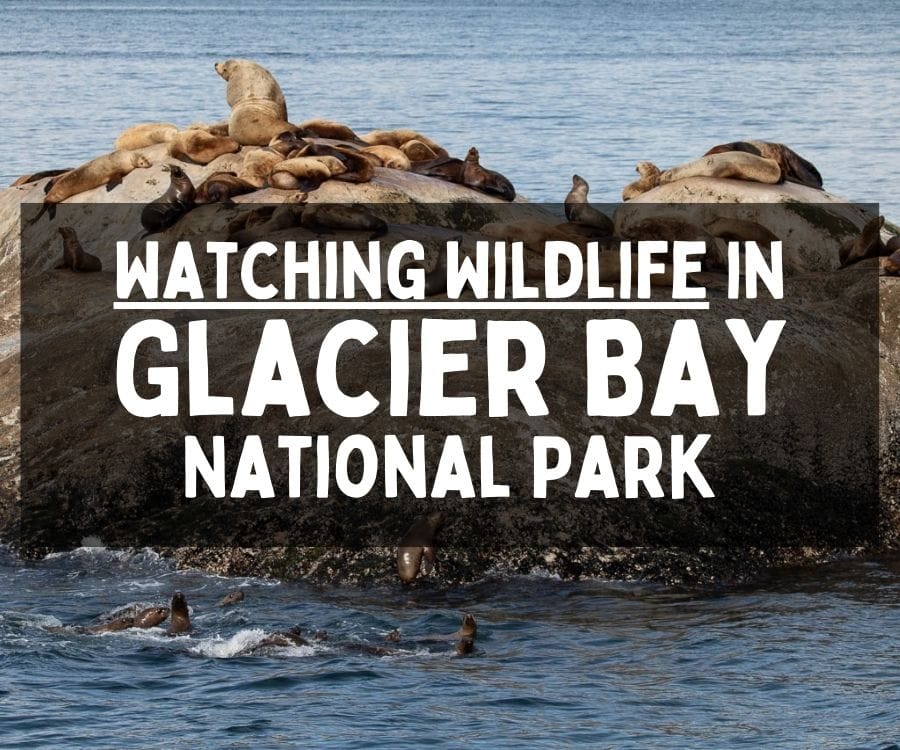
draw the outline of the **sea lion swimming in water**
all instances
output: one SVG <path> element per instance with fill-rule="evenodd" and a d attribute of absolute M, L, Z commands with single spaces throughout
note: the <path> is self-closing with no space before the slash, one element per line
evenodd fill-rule
<path fill-rule="evenodd" d="M 437 531 L 444 521 L 444 513 L 437 511 L 416 520 L 400 540 L 396 553 L 398 572 L 401 581 L 405 584 L 411 583 L 421 572 L 430 573 L 435 563 L 434 539 Z"/>
<path fill-rule="evenodd" d="M 606 236 L 612 236 L 614 232 L 614 226 L 612 220 L 604 214 L 590 205 L 588 201 L 588 195 L 590 187 L 586 180 L 575 174 L 572 178 L 573 185 L 565 199 L 565 212 L 567 220 L 572 223 L 597 229 Z"/>
<path fill-rule="evenodd" d="M 170 183 L 168 189 L 159 197 L 145 206 L 141 215 L 141 223 L 148 233 L 160 232 L 172 226 L 186 213 L 194 207 L 195 189 L 188 175 L 177 165 L 172 164 L 162 167 L 170 173 Z"/>
<path fill-rule="evenodd" d="M 68 226 L 57 229 L 63 241 L 63 253 L 62 260 L 54 269 L 69 269 L 76 272 L 97 272 L 102 270 L 102 261 L 96 256 L 84 251 L 74 229 Z"/>
<path fill-rule="evenodd" d="M 731 152 L 743 152 L 752 154 L 776 161 L 781 171 L 782 180 L 800 183 L 816 189 L 823 189 L 823 179 L 817 168 L 810 162 L 783 144 L 761 141 L 740 141 L 718 145 L 706 152 L 705 156 Z"/>
<path fill-rule="evenodd" d="M 238 590 L 227 593 L 223 598 L 219 600 L 218 605 L 220 607 L 230 606 L 242 602 L 245 598 L 245 592 L 242 590 Z"/>
<path fill-rule="evenodd" d="M 176 591 L 173 596 L 171 601 L 170 616 L 170 624 L 167 633 L 170 635 L 176 635 L 190 632 L 192 628 L 190 618 L 187 602 L 182 592 Z"/>

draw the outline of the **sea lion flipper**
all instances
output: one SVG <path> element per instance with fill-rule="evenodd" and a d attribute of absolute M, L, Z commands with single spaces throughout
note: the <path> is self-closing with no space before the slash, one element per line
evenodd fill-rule
<path fill-rule="evenodd" d="M 110 192 L 116 187 L 122 183 L 122 178 L 118 177 L 107 182 L 106 185 L 106 192 Z"/>
<path fill-rule="evenodd" d="M 436 557 L 434 547 L 423 547 L 421 565 L 420 570 L 423 575 L 430 575 L 434 570 L 436 562 Z"/>

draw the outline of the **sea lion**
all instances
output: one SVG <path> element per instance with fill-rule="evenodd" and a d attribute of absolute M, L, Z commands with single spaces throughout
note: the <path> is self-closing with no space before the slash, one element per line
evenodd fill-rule
<path fill-rule="evenodd" d="M 256 187 L 238 178 L 234 172 L 216 172 L 208 177 L 195 191 L 195 203 L 199 205 L 213 203 L 221 203 L 225 205 L 231 205 L 233 197 L 255 191 Z"/>
<path fill-rule="evenodd" d="M 351 142 L 362 143 L 361 139 L 357 135 L 350 127 L 341 123 L 335 121 L 324 119 L 311 119 L 302 123 L 298 126 L 301 130 L 318 137 L 336 140 L 342 140 Z"/>
<path fill-rule="evenodd" d="M 575 174 L 572 178 L 572 187 L 565 199 L 565 214 L 569 222 L 580 225 L 597 229 L 606 236 L 614 235 L 614 226 L 612 220 L 600 211 L 592 207 L 588 201 L 588 195 L 590 187 L 586 180 Z"/>
<path fill-rule="evenodd" d="M 225 120 L 215 123 L 194 123 L 189 125 L 187 129 L 197 129 L 202 130 L 210 134 L 218 136 L 229 136 L 229 120 Z"/>
<path fill-rule="evenodd" d="M 429 575 L 435 563 L 434 540 L 437 531 L 444 521 L 444 513 L 437 511 L 416 520 L 400 540 L 396 554 L 399 577 L 404 584 L 410 583 L 422 572 Z"/>
<path fill-rule="evenodd" d="M 393 130 L 374 130 L 359 137 L 361 141 L 369 145 L 386 145 L 401 148 L 403 144 L 413 141 L 417 141 L 427 146 L 439 157 L 447 157 L 448 153 L 444 148 L 426 136 L 414 130 L 408 129 L 397 129 Z"/>
<path fill-rule="evenodd" d="M 171 635 L 187 633 L 192 629 L 187 602 L 182 592 L 176 591 L 173 596 L 171 601 L 170 616 L 170 623 L 167 633 Z"/>
<path fill-rule="evenodd" d="M 172 226 L 186 213 L 194 206 L 195 194 L 195 189 L 188 175 L 177 165 L 171 164 L 163 167 L 170 174 L 170 183 L 168 188 L 162 195 L 146 205 L 141 214 L 141 223 L 148 233 L 160 232 Z"/>
<path fill-rule="evenodd" d="M 428 297 L 440 294 L 447 294 L 447 252 L 439 249 L 434 266 L 428 270 L 420 261 L 412 261 L 403 265 L 400 269 L 400 277 L 407 285 L 410 281 L 409 271 L 416 269 L 425 269 L 424 297 Z"/>
<path fill-rule="evenodd" d="M 215 64 L 216 72 L 227 82 L 226 99 L 231 109 L 228 134 L 242 145 L 265 146 L 276 134 L 296 128 L 287 121 L 288 115 L 284 95 L 276 80 L 268 70 L 259 64 L 243 59 L 230 59 Z"/>
<path fill-rule="evenodd" d="M 238 590 L 227 593 L 218 603 L 219 608 L 233 605 L 242 602 L 245 598 L 245 592 L 242 590 Z"/>
<path fill-rule="evenodd" d="M 876 216 L 868 221 L 861 231 L 859 236 L 848 240 L 840 247 L 839 256 L 842 267 L 849 265 L 870 257 L 889 254 L 881 241 L 881 230 L 884 224 L 884 216 Z"/>
<path fill-rule="evenodd" d="M 768 184 L 776 184 L 782 181 L 782 171 L 777 161 L 746 152 L 730 151 L 703 156 L 699 159 L 662 171 L 650 162 L 640 162 L 635 169 L 641 175 L 640 179 L 628 185 L 623 191 L 623 199 L 627 201 L 657 186 L 693 177 L 709 177 L 725 179 L 737 179 Z"/>
<path fill-rule="evenodd" d="M 129 629 L 135 626 L 133 617 L 120 617 L 105 623 L 85 628 L 81 632 L 89 634 L 99 634 L 111 632 L 120 632 L 124 630 Z"/>
<path fill-rule="evenodd" d="M 147 168 L 153 165 L 146 156 L 133 151 L 119 150 L 97 157 L 54 179 L 45 186 L 45 195 L 42 208 L 32 222 L 36 222 L 47 210 L 52 221 L 55 215 L 55 205 L 73 196 L 105 184 L 108 192 L 119 184 L 124 176 L 138 168 Z"/>
<path fill-rule="evenodd" d="M 731 152 L 744 152 L 774 160 L 778 163 L 783 180 L 800 183 L 816 189 L 823 189 L 823 179 L 817 168 L 810 162 L 783 144 L 761 141 L 740 141 L 715 146 L 706 152 L 705 156 Z"/>
<path fill-rule="evenodd" d="M 115 150 L 133 150 L 170 141 L 177 135 L 179 128 L 174 124 L 157 122 L 159 123 L 145 123 L 132 126 L 123 131 L 115 140 Z"/>
<path fill-rule="evenodd" d="M 890 276 L 895 276 L 900 275 L 900 241 L 893 244 L 896 246 L 889 256 L 883 257 L 880 264 L 881 268 L 885 275 Z M 900 240 L 896 235 L 892 240 Z M 890 242 L 887 244 L 890 246 Z"/>
<path fill-rule="evenodd" d="M 204 165 L 209 163 L 221 155 L 238 152 L 242 146 L 238 141 L 228 136 L 218 136 L 199 129 L 190 129 L 179 132 L 168 144 L 168 152 L 171 157 Z"/>
<path fill-rule="evenodd" d="M 72 170 L 70 168 L 63 169 L 58 169 L 46 170 L 31 174 L 21 176 L 11 183 L 10 187 L 22 186 L 49 177 L 56 177 Z"/>
<path fill-rule="evenodd" d="M 410 160 L 407 156 L 401 149 L 385 145 L 378 145 L 374 146 L 370 146 L 360 149 L 359 153 L 374 157 L 373 165 L 388 168 L 406 171 L 410 169 L 411 164 Z"/>
<path fill-rule="evenodd" d="M 498 172 L 486 169 L 480 165 L 479 153 L 476 147 L 470 148 L 464 161 L 464 166 L 462 174 L 462 184 L 485 193 L 497 195 L 508 201 L 512 201 L 515 197 L 515 190 L 511 182 L 504 176 Z"/>
<path fill-rule="evenodd" d="M 308 641 L 302 637 L 302 629 L 298 626 L 294 626 L 290 630 L 271 634 L 266 637 L 247 651 L 251 654 L 264 649 L 303 646 L 309 645 Z"/>
<path fill-rule="evenodd" d="M 272 148 L 267 147 L 250 151 L 245 156 L 241 167 L 237 173 L 237 177 L 259 189 L 264 188 L 268 183 L 268 178 L 273 168 L 286 157 Z"/>
<path fill-rule="evenodd" d="M 279 133 L 270 140 L 267 147 L 286 157 L 293 152 L 309 145 L 309 141 L 304 138 L 302 132 L 298 129 L 294 129 Z"/>
<path fill-rule="evenodd" d="M 412 139 L 401 144 L 399 148 L 407 157 L 411 161 L 426 161 L 448 156 L 447 152 L 442 148 L 434 149 L 423 141 L 416 139 Z"/>
<path fill-rule="evenodd" d="M 331 229 L 355 231 L 370 231 L 372 239 L 382 236 L 387 232 L 388 225 L 384 220 L 372 213 L 362 206 L 356 205 L 328 204 L 312 204 L 305 207 L 301 215 L 300 222 L 301 226 L 314 230 Z"/>
<path fill-rule="evenodd" d="M 301 156 L 286 159 L 274 166 L 268 178 L 269 185 L 275 188 L 282 189 L 311 191 L 333 176 L 333 168 L 343 169 L 343 164 L 333 157 L 339 166 L 323 158 L 312 156 Z"/>
<path fill-rule="evenodd" d="M 260 240 L 264 240 L 269 237 L 275 232 L 294 227 L 300 226 L 302 215 L 307 198 L 307 193 L 298 193 L 289 197 L 279 206 L 264 206 L 243 212 L 228 225 L 229 238 L 232 242 L 237 242 L 239 247 L 246 247 Z"/>
<path fill-rule="evenodd" d="M 74 229 L 67 226 L 58 228 L 58 232 L 62 238 L 63 244 L 62 261 L 53 268 L 58 269 L 69 269 L 76 272 L 98 272 L 102 270 L 102 261 L 96 256 L 84 251 Z"/>
<path fill-rule="evenodd" d="M 133 622 L 133 627 L 144 629 L 152 628 L 158 625 L 169 617 L 170 611 L 168 607 L 155 606 L 144 609 L 140 611 L 132 618 Z"/>

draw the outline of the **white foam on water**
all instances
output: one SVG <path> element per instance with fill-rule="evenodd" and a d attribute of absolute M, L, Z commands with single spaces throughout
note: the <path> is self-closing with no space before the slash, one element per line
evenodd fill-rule
<path fill-rule="evenodd" d="M 224 638 L 218 635 L 200 641 L 197 645 L 190 649 L 192 653 L 213 658 L 232 658 L 259 644 L 268 634 L 263 629 L 244 629 L 229 638 Z"/>

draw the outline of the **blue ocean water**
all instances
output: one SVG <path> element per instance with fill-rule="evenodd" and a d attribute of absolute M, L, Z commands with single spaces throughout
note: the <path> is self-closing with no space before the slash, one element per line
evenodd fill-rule
<path fill-rule="evenodd" d="M 895 561 L 844 564 L 782 574 L 756 587 L 700 591 L 611 582 L 565 583 L 542 577 L 496 580 L 445 592 L 394 587 L 320 589 L 298 583 L 221 578 L 177 571 L 155 556 L 82 551 L 29 564 L 0 548 L 0 748 L 173 747 L 209 748 L 435 746 L 439 747 L 784 748 L 883 748 L 900 741 L 900 688 L 896 660 L 900 615 L 900 568 Z M 894 105 L 900 98 L 900 6 L 895 2 L 644 2 L 562 1 L 435 4 L 426 2 L 287 2 L 190 0 L 180 3 L 0 2 L 1 175 L 10 178 L 33 170 L 72 165 L 110 149 L 118 132 L 135 122 L 218 120 L 227 113 L 223 85 L 212 64 L 227 57 L 250 57 L 272 69 L 285 91 L 292 121 L 327 116 L 358 129 L 415 127 L 458 154 L 478 145 L 484 165 L 508 174 L 520 192 L 533 200 L 560 201 L 575 171 L 590 180 L 594 200 L 615 200 L 640 159 L 668 166 L 694 158 L 716 143 L 749 137 L 783 141 L 817 164 L 829 190 L 850 199 L 881 202 L 888 217 L 900 220 L 900 198 L 893 186 L 900 148 Z M 448 645 L 406 646 L 392 657 L 347 653 L 335 641 L 267 656 L 240 655 L 266 633 L 300 623 L 307 631 L 325 627 L 335 639 L 376 643 L 394 626 L 411 636 L 453 632 L 465 610 L 477 614 L 480 629 L 475 655 L 457 659 Z M 188 595 L 199 631 L 190 637 L 169 639 L 160 630 L 95 636 L 48 632 L 46 625 L 85 624 L 123 604 L 165 602 L 176 587 Z M 240 585 L 248 591 L 247 603 L 229 611 L 213 607 L 218 596 Z"/>
<path fill-rule="evenodd" d="M 175 570 L 151 553 L 127 554 L 84 549 L 28 565 L 6 553 L 0 562 L 0 744 L 4 748 L 172 747 L 209 748 L 317 747 L 618 748 L 885 748 L 900 740 L 900 703 L 896 659 L 900 614 L 900 565 L 895 562 L 846 563 L 779 575 L 762 585 L 730 590 L 689 590 L 610 582 L 567 583 L 540 577 L 489 580 L 447 592 L 396 587 L 318 589 L 298 583 L 222 578 Z M 93 636 L 46 630 L 60 624 L 91 624 L 96 616 L 130 603 L 165 604 L 174 588 L 184 591 L 193 609 L 194 635 L 168 638 L 161 628 Z M 330 640 L 264 655 L 241 655 L 241 650 L 298 622 L 307 633 L 326 628 Z M 479 630 L 473 655 L 454 657 L 451 643 L 415 644 L 415 637 L 455 632 L 464 611 L 475 613 Z M 341 642 L 386 645 L 384 635 L 397 626 L 403 637 L 395 655 L 377 656 L 349 651 Z M 218 597 L 239 586 L 246 592 L 245 602 L 228 610 L 215 607 Z"/>
<path fill-rule="evenodd" d="M 665 168 L 695 158 L 717 143 L 752 138 L 785 142 L 818 166 L 830 191 L 851 200 L 882 203 L 888 216 L 900 221 L 900 198 L 893 184 L 900 162 L 900 133 L 893 108 L 900 99 L 900 6 L 892 0 L 874 0 L 863 5 L 842 0 L 684 2 L 657 0 L 627 3 L 604 0 L 457 2 L 336 0 L 328 2 L 186 0 L 180 3 L 88 2 L 0 2 L 3 113 L 0 176 L 76 164 L 110 149 L 120 130 L 136 122 L 219 120 L 227 114 L 223 81 L 214 73 L 213 62 L 230 57 L 251 57 L 271 69 L 284 89 L 292 122 L 320 116 L 346 122 L 357 130 L 414 126 L 459 155 L 477 145 L 485 165 L 508 175 L 523 196 L 554 203 L 565 197 L 574 171 L 589 180 L 595 201 L 616 201 L 639 160 L 651 160 Z"/>

